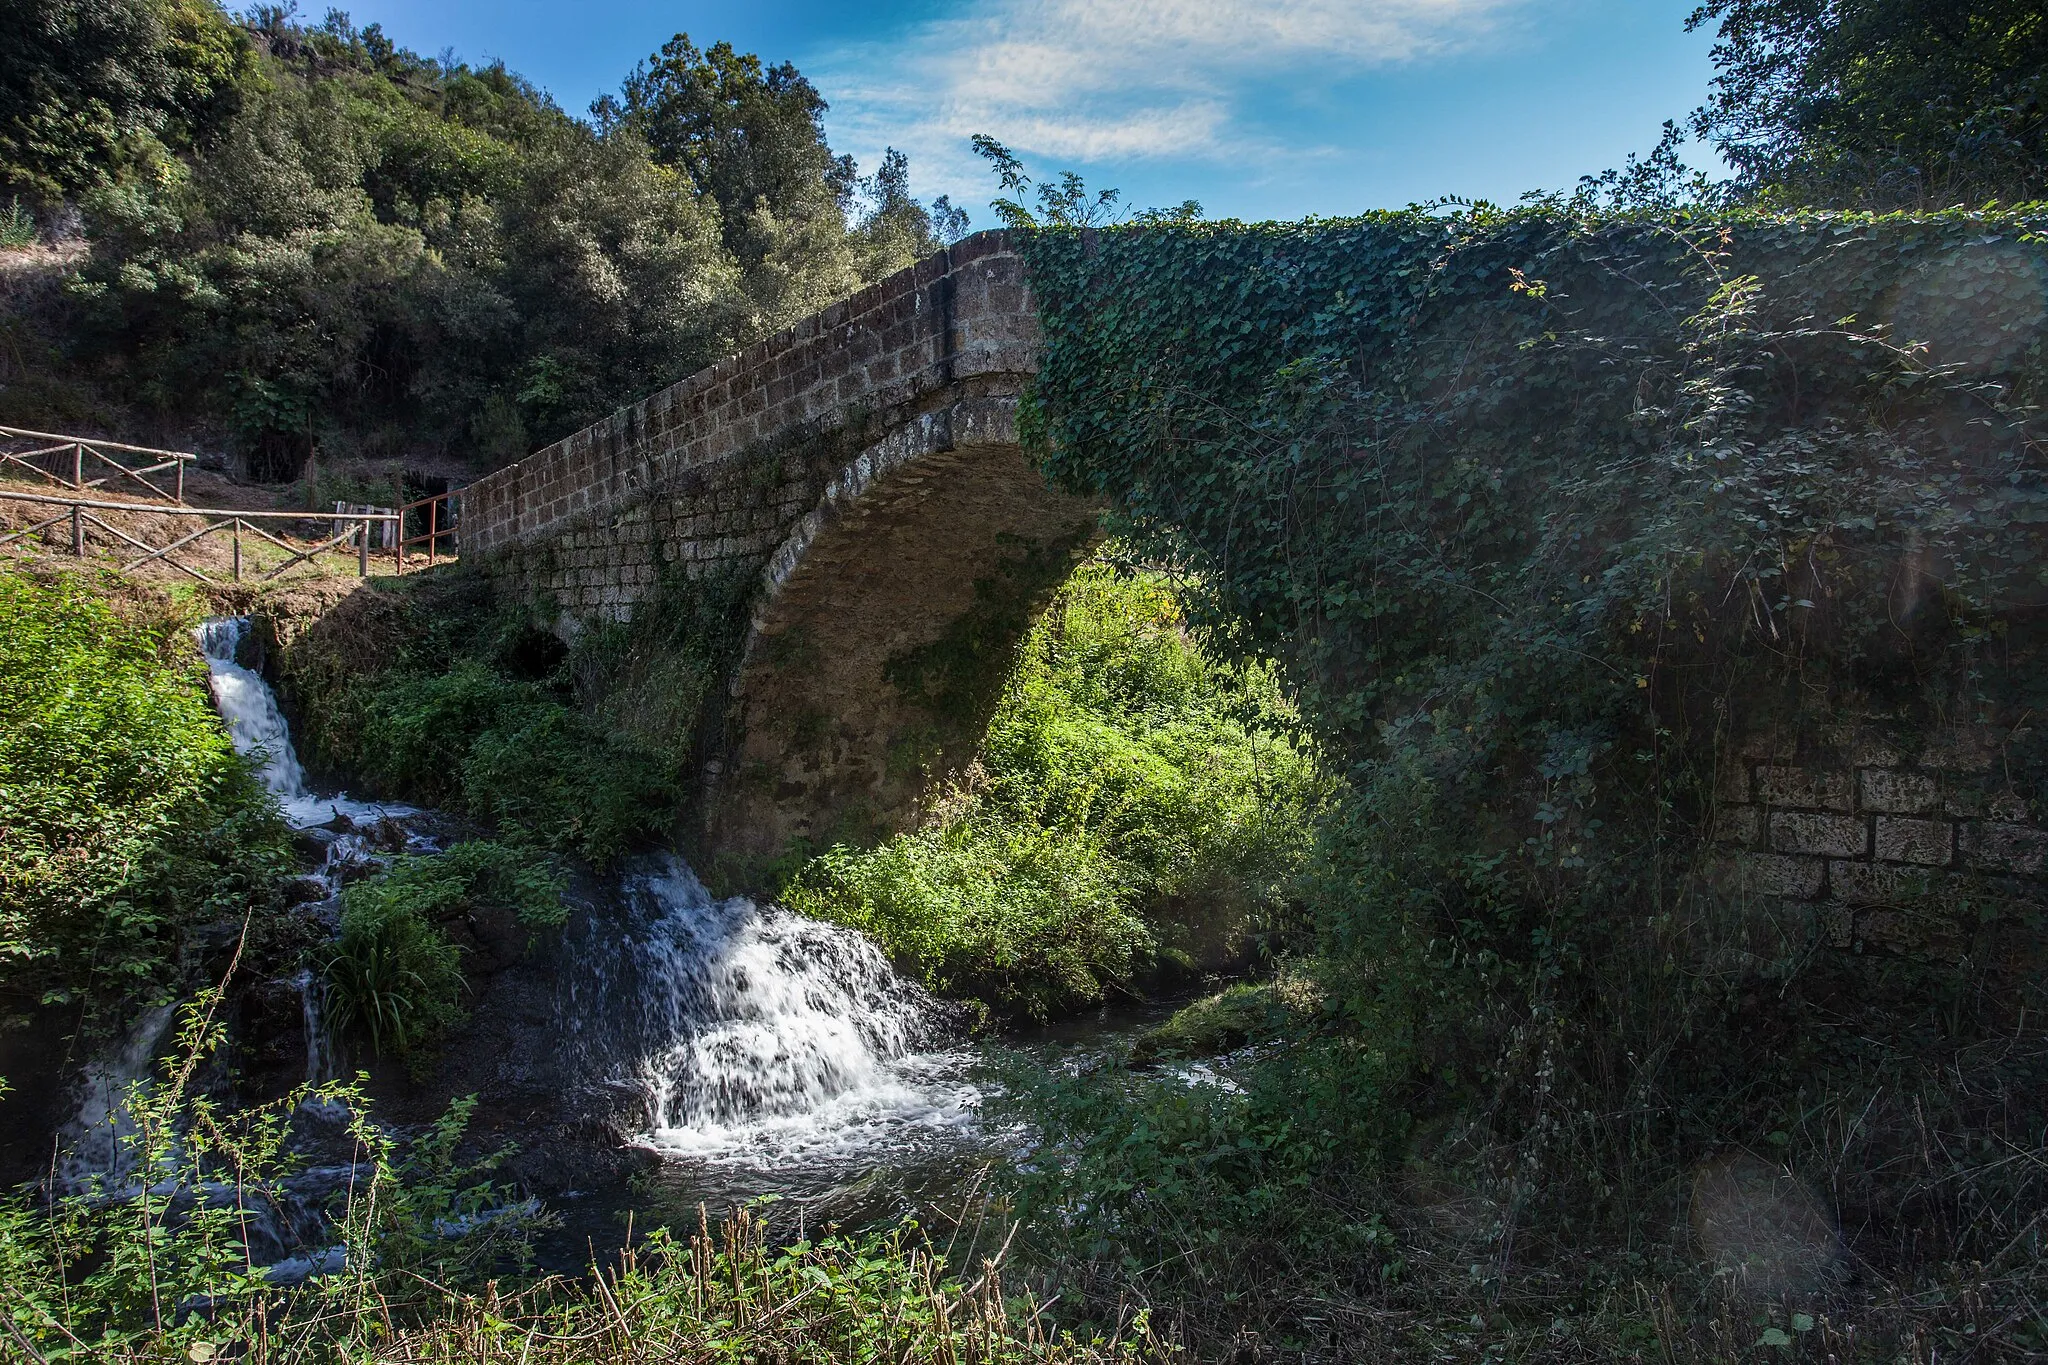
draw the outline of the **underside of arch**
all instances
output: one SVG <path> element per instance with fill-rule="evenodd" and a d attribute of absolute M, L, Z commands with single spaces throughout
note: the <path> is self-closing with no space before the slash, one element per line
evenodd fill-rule
<path fill-rule="evenodd" d="M 929 413 L 866 451 L 848 467 L 772 558 L 735 683 L 733 741 L 711 777 L 709 842 L 728 861 L 754 865 L 798 846 L 869 840 L 915 824 L 931 794 L 970 760 L 1025 632 L 1099 534 L 1099 504 L 1055 489 L 1016 442 L 1014 399 L 980 397 Z"/>

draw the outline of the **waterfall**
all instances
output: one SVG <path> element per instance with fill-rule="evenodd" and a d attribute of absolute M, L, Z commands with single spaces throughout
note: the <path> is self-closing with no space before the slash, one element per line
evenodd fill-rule
<path fill-rule="evenodd" d="M 943 1032 L 941 1007 L 857 933 L 744 899 L 714 900 L 680 858 L 664 855 L 641 860 L 619 876 L 608 897 L 618 914 L 569 933 L 558 959 L 557 1014 L 563 1042 L 606 1090 L 631 1092 L 643 1110 L 643 1143 L 662 1152 L 768 1166 L 798 1158 L 868 1155 L 971 1128 L 975 1096 L 958 1053 L 930 1050 Z M 238 752 L 250 757 L 292 824 L 327 842 L 326 880 L 332 896 L 350 868 L 377 856 L 363 830 L 395 819 L 403 827 L 424 814 L 410 807 L 364 803 L 312 793 L 275 696 L 260 674 L 237 661 L 251 624 L 237 617 L 208 620 L 196 633 L 210 670 L 214 699 Z M 306 1034 L 309 1081 L 336 1075 L 321 982 L 310 972 L 298 976 Z M 407 847 L 431 852 L 434 841 L 408 832 Z"/>
<path fill-rule="evenodd" d="M 339 815 L 359 824 L 418 813 L 408 806 L 350 801 L 344 793 L 325 798 L 314 795 L 307 787 L 305 772 L 293 746 L 289 726 L 273 692 L 259 673 L 242 665 L 237 659 L 250 628 L 249 617 L 208 618 L 194 632 L 209 668 L 213 698 L 237 752 L 256 759 L 258 780 L 277 798 L 288 821 L 298 829 L 332 822 Z"/>
<path fill-rule="evenodd" d="M 306 1056 L 306 1083 L 315 1085 L 338 1078 L 338 1072 L 333 1041 L 326 1019 L 327 987 L 323 978 L 308 969 L 302 969 L 293 980 L 300 992 Z"/>
<path fill-rule="evenodd" d="M 56 1173 L 62 1188 L 81 1189 L 98 1180 L 110 1188 L 119 1188 L 132 1174 L 127 1158 L 138 1126 L 128 1104 L 132 1087 L 150 1080 L 157 1054 L 175 1019 L 176 1003 L 162 1003 L 145 1011 L 135 1019 L 121 1040 L 86 1065 L 80 1080 L 80 1102 L 74 1118 L 60 1130 L 59 1139 L 64 1154 Z"/>
<path fill-rule="evenodd" d="M 859 934 L 742 898 L 714 901 L 682 861 L 670 856 L 648 860 L 622 877 L 618 890 L 631 929 L 586 946 L 569 978 L 568 1018 L 601 1020 L 597 1049 L 614 1057 L 611 1080 L 636 1091 L 645 1107 L 644 1143 L 663 1152 L 758 1164 L 901 1144 L 908 1132 L 954 1130 L 970 1124 L 973 1093 L 947 1054 L 926 1052 L 942 1031 L 941 1009 L 925 991 L 898 975 L 878 950 Z"/>

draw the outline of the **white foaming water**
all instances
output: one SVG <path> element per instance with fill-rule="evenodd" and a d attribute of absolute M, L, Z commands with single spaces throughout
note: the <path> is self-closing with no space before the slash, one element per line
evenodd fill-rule
<path fill-rule="evenodd" d="M 877 949 L 859 934 L 741 898 L 715 902 L 687 867 L 673 856 L 650 860 L 620 883 L 636 927 L 626 940 L 598 946 L 581 985 L 612 1011 L 629 1013 L 622 1041 L 640 1054 L 622 1078 L 644 1096 L 649 1123 L 640 1140 L 660 1152 L 770 1170 L 793 1162 L 834 1164 L 945 1143 L 973 1131 L 976 1089 L 962 1078 L 962 1057 L 924 1050 L 936 1040 L 937 1006 L 926 993 L 897 974 Z"/>
<path fill-rule="evenodd" d="M 228 727 L 236 752 L 259 758 L 258 778 L 277 798 L 289 823 L 305 829 L 345 816 L 356 823 L 373 823 L 385 818 L 418 814 L 413 808 L 395 804 L 366 803 L 349 800 L 345 793 L 319 798 L 307 789 L 304 770 L 293 747 L 287 722 L 270 687 L 259 674 L 235 661 L 250 626 L 248 617 L 210 618 L 195 632 L 209 668 L 216 709 Z"/>

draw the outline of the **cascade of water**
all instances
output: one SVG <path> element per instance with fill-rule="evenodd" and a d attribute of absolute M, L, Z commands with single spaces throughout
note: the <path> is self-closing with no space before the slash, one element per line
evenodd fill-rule
<path fill-rule="evenodd" d="M 384 818 L 418 813 L 406 806 L 350 801 L 345 793 L 330 797 L 317 797 L 307 787 L 304 769 L 293 746 L 289 726 L 272 690 L 261 675 L 236 660 L 251 627 L 248 617 L 208 618 L 195 632 L 209 669 L 215 706 L 227 726 L 236 752 L 258 758 L 257 776 L 278 800 L 288 821 L 300 829 L 327 823 L 339 815 L 358 823 L 371 823 Z"/>
<path fill-rule="evenodd" d="M 131 1141 L 138 1129 L 129 1101 L 133 1087 L 150 1079 L 153 1062 L 175 1016 L 176 1003 L 165 1003 L 142 1012 L 119 1042 L 83 1067 L 79 1108 L 73 1119 L 60 1131 L 59 1142 L 64 1155 L 57 1172 L 61 1186 L 82 1189 L 95 1180 L 116 1188 L 129 1176 Z"/>
<path fill-rule="evenodd" d="M 868 1155 L 971 1127 L 976 1090 L 965 1079 L 960 1054 L 929 1051 L 939 1035 L 939 1007 L 924 991 L 896 974 L 879 950 L 856 933 L 742 899 L 714 901 L 684 862 L 671 855 L 642 861 L 618 879 L 614 897 L 628 928 L 594 929 L 560 967 L 558 1011 L 565 1046 L 577 1047 L 596 1073 L 636 1093 L 645 1108 L 644 1142 L 660 1150 L 765 1166 L 800 1158 Z M 197 634 L 212 676 L 214 699 L 239 752 L 256 757 L 259 775 L 293 823 L 328 842 L 323 878 L 335 894 L 350 867 L 379 856 L 370 842 L 393 816 L 403 826 L 422 812 L 312 794 L 276 698 L 260 675 L 236 661 L 250 627 L 246 617 L 206 621 Z M 300 973 L 309 1081 L 332 1079 L 337 1068 L 316 976 Z M 408 846 L 431 850 L 433 842 L 408 833 Z"/>
<path fill-rule="evenodd" d="M 248 617 L 207 619 L 196 632 L 209 668 L 216 708 L 226 724 L 238 753 L 260 757 L 259 777 L 266 788 L 287 804 L 308 798 L 304 771 L 291 742 L 288 725 L 270 688 L 260 675 L 236 661 L 249 627 Z"/>
<path fill-rule="evenodd" d="M 952 1057 L 926 1052 L 938 1035 L 938 1007 L 922 989 L 898 975 L 875 947 L 858 934 L 741 898 L 715 902 L 680 859 L 651 859 L 621 878 L 620 895 L 630 912 L 631 932 L 589 945 L 569 975 L 568 1019 L 603 1018 L 598 1050 L 628 1060 L 616 1078 L 640 1092 L 646 1108 L 645 1142 L 659 1150 L 755 1163 L 901 1141 L 907 1129 L 955 1129 L 970 1123 L 974 1090 L 956 1075 Z"/>
<path fill-rule="evenodd" d="M 306 1083 L 314 1085 L 334 1079 L 338 1075 L 333 1043 L 326 1020 L 327 987 L 324 978 L 310 970 L 302 969 L 294 980 L 300 991 L 306 1055 Z"/>

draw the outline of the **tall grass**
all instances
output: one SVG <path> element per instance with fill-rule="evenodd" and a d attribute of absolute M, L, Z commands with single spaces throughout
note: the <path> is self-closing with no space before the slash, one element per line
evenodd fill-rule
<path fill-rule="evenodd" d="M 1077 571 L 1030 634 L 996 711 L 976 764 L 936 806 L 931 824 L 870 849 L 832 847 L 800 870 L 783 893 L 794 909 L 868 932 L 900 963 L 943 992 L 975 999 L 998 1013 L 1042 1017 L 1098 1000 L 1163 961 L 1192 969 L 1242 957 L 1283 908 L 1286 884 L 1308 850 L 1313 818 L 1330 788 L 1272 672 L 1217 665 L 1189 636 L 1173 591 L 1165 579 L 1093 561 Z"/>

